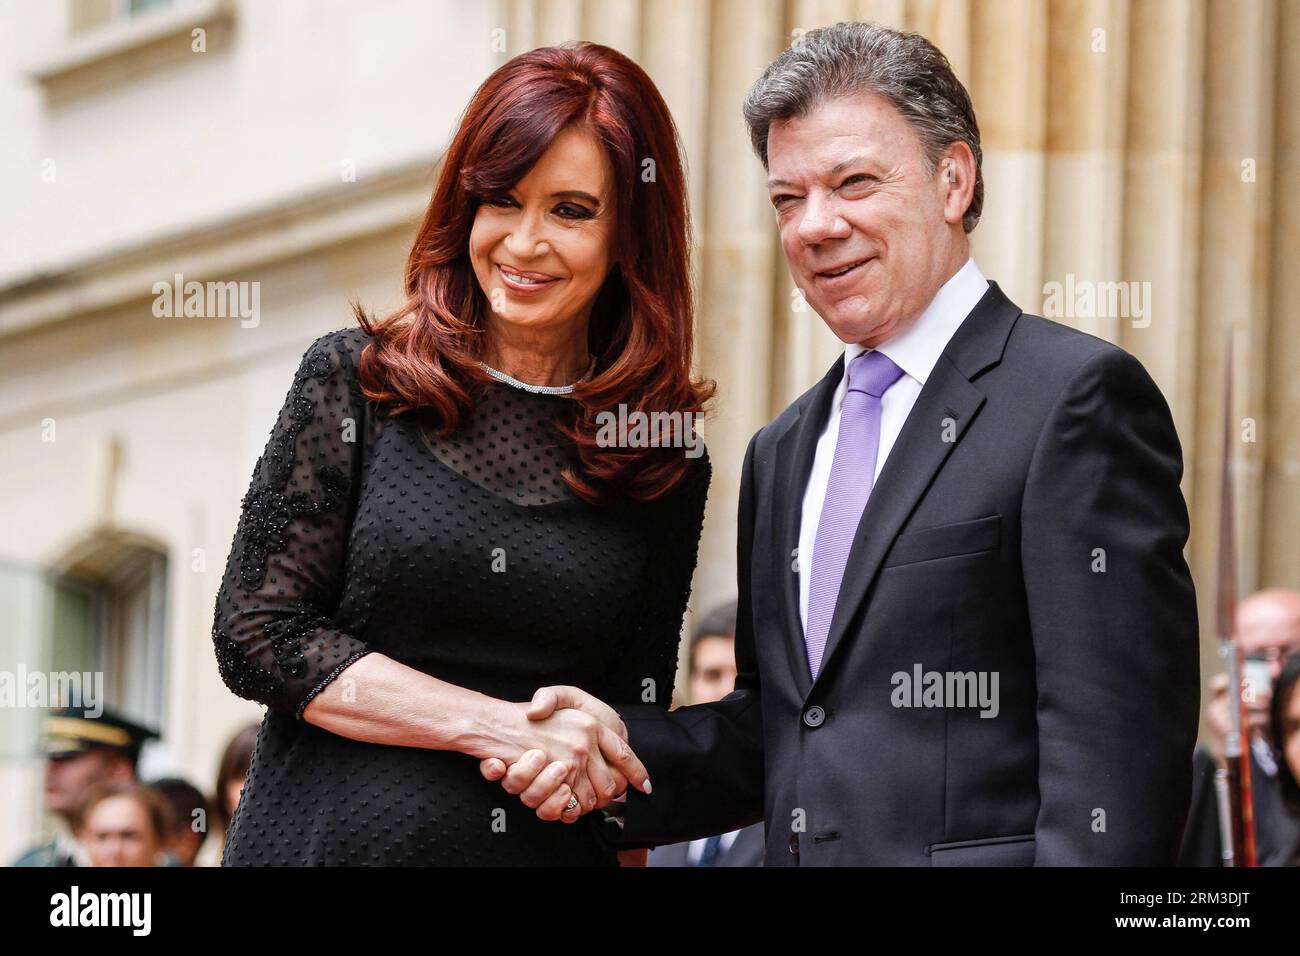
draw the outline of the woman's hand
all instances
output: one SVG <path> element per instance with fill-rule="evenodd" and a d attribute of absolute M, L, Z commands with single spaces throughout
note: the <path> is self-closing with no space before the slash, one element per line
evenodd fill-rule
<path fill-rule="evenodd" d="M 505 703 L 497 736 L 504 752 L 484 761 L 484 775 L 489 779 L 500 779 L 506 791 L 516 794 L 543 819 L 574 822 L 583 814 L 604 806 L 626 789 L 629 779 L 643 780 L 647 773 L 622 736 L 608 727 L 609 715 L 602 714 L 605 721 L 580 708 L 550 706 L 544 717 L 536 699 L 528 704 Z M 570 795 L 577 796 L 578 806 L 566 811 Z M 619 720 L 617 727 L 625 733 Z"/>
<path fill-rule="evenodd" d="M 573 792 L 568 780 L 571 774 L 568 765 L 561 761 L 548 761 L 544 751 L 536 749 L 525 752 L 511 767 L 511 773 L 506 776 L 488 779 L 500 779 L 507 792 L 518 795 L 525 805 L 535 809 L 540 819 L 572 822 L 582 816 L 582 805 L 572 810 L 567 808 Z M 489 758 L 494 763 L 504 765 L 498 758 Z"/>
<path fill-rule="evenodd" d="M 529 704 L 507 706 L 520 708 L 528 726 L 522 731 L 510 721 L 504 737 L 517 746 L 528 740 L 528 751 L 512 761 L 507 755 L 490 755 L 480 763 L 483 775 L 490 780 L 499 780 L 508 792 L 519 795 L 525 804 L 538 810 L 539 817 L 572 823 L 583 814 L 604 806 L 624 792 L 630 781 L 648 793 L 649 783 L 645 769 L 626 742 L 627 730 L 614 709 L 576 688 L 560 687 L 540 689 Z M 580 806 L 566 811 L 570 793 L 577 797 Z"/>

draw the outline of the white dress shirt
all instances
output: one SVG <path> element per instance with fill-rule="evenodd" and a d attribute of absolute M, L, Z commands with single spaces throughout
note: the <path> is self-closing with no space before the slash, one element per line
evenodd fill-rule
<path fill-rule="evenodd" d="M 878 478 L 889 453 L 926 381 L 950 339 L 988 289 L 988 282 L 971 257 L 943 286 L 920 317 L 901 333 L 876 347 L 905 373 L 882 394 L 879 445 L 872 483 Z M 815 457 L 803 500 L 798 548 L 799 602 L 801 623 L 806 634 L 812 560 L 818 525 L 827 489 L 838 437 L 842 406 L 847 389 L 847 369 L 850 362 L 867 349 L 859 344 L 846 344 L 843 358 L 845 369 L 833 397 L 829 416 L 816 445 Z"/>

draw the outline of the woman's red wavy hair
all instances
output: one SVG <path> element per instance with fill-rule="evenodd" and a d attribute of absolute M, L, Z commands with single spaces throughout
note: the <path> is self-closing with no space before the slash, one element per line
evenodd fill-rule
<path fill-rule="evenodd" d="M 607 46 L 581 42 L 537 49 L 511 59 L 491 74 L 475 93 L 442 162 L 442 171 L 406 265 L 407 302 L 383 318 L 371 319 L 360 305 L 353 305 L 359 322 L 373 339 L 358 363 L 363 392 L 395 415 L 418 411 L 431 414 L 441 432 L 449 435 L 473 409 L 472 382 L 488 380 L 480 368 L 488 304 L 469 261 L 469 237 L 478 206 L 484 198 L 506 192 L 527 173 L 566 126 L 587 129 L 604 147 L 613 171 L 616 210 L 612 252 L 620 259 L 598 293 L 588 325 L 588 347 L 596 362 L 592 374 L 576 386 L 573 420 L 562 422 L 560 431 L 576 444 L 578 464 L 563 476 L 576 496 L 598 505 L 623 497 L 650 501 L 668 492 L 684 475 L 689 463 L 681 448 L 623 448 L 598 445 L 597 414 L 626 405 L 627 411 L 701 413 L 717 385 L 692 376 L 694 310 L 689 263 L 691 231 L 680 142 L 670 112 L 649 76 L 629 58 Z"/>

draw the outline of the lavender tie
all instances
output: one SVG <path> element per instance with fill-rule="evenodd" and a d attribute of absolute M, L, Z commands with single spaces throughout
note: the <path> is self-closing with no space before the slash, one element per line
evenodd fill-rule
<path fill-rule="evenodd" d="M 859 354 L 847 368 L 848 385 L 843 403 L 835 453 L 816 535 L 812 562 L 805 639 L 811 675 L 815 681 L 820 668 L 840 587 L 853 541 L 874 483 L 874 472 L 879 444 L 882 394 L 904 373 L 885 354 L 873 350 Z"/>

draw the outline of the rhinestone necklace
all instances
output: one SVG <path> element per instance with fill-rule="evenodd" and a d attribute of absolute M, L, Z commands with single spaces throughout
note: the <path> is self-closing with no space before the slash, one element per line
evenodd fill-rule
<path fill-rule="evenodd" d="M 501 371 L 491 367 L 481 361 L 479 365 L 494 379 L 522 390 L 537 394 L 556 395 L 569 394 L 574 391 L 574 385 L 548 386 L 535 385 L 523 382 Z"/>

